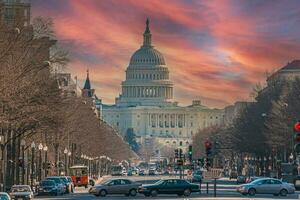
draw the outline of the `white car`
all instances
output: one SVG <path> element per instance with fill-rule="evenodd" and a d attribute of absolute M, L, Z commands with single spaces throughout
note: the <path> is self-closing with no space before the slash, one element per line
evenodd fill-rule
<path fill-rule="evenodd" d="M 14 185 L 14 187 L 13 185 L 9 194 L 12 200 L 20 200 L 18 199 L 27 200 L 32 200 L 34 197 L 33 191 L 32 191 L 30 186 L 28 185 Z"/>

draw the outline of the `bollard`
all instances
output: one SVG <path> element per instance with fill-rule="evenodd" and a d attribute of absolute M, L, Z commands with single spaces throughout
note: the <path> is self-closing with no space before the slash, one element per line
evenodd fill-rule
<path fill-rule="evenodd" d="M 216 194 L 216 185 L 217 179 L 215 177 L 214 182 L 214 197 L 218 196 Z"/>
<path fill-rule="evenodd" d="M 207 181 L 206 186 L 206 191 L 208 195 L 209 192 L 209 183 Z"/>

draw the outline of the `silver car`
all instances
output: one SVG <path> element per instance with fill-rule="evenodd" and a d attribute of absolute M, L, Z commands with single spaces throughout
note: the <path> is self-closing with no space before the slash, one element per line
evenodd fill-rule
<path fill-rule="evenodd" d="M 107 195 L 108 194 L 124 194 L 127 196 L 136 196 L 138 189 L 139 186 L 141 186 L 141 184 L 128 179 L 112 179 L 106 181 L 101 184 L 94 186 L 90 188 L 89 193 L 94 195 L 97 196 L 101 196 L 103 197 Z"/>
<path fill-rule="evenodd" d="M 18 199 L 27 200 L 32 200 L 34 197 L 33 191 L 31 189 L 29 185 L 15 185 L 13 186 L 12 187 L 10 193 L 9 193 L 12 200 L 20 200 Z"/>
<path fill-rule="evenodd" d="M 248 195 L 253 196 L 256 194 L 272 194 L 276 196 L 281 195 L 281 196 L 285 196 L 288 194 L 292 194 L 295 192 L 295 188 L 293 184 L 286 183 L 281 181 L 281 180 L 270 178 L 262 178 L 260 179 L 254 180 L 253 182 L 246 184 L 244 184 L 237 188 L 237 191 L 242 194 L 245 195 L 250 194 Z"/>

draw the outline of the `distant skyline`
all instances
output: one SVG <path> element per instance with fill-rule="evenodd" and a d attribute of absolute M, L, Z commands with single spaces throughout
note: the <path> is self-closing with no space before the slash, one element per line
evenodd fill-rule
<path fill-rule="evenodd" d="M 163 53 L 170 71 L 170 77 L 174 84 L 174 100 L 184 105 L 190 104 L 193 99 L 199 98 L 205 106 L 221 108 L 240 100 L 249 100 L 249 94 L 254 83 L 265 81 L 264 73 L 278 69 L 294 59 L 300 59 L 300 1 L 296 0 L 221 0 L 216 1 L 186 0 L 92 0 L 31 0 L 33 17 L 38 16 L 46 16 L 54 19 L 57 38 L 70 53 L 71 61 L 68 67 L 73 76 L 77 76 L 82 88 L 86 75 L 86 70 L 89 68 L 92 87 L 96 89 L 96 94 L 106 103 L 112 103 L 121 91 L 120 83 L 125 79 L 125 72 L 131 56 L 142 45 L 142 37 L 145 27 L 145 19 L 149 17 L 153 43 L 156 48 Z"/>

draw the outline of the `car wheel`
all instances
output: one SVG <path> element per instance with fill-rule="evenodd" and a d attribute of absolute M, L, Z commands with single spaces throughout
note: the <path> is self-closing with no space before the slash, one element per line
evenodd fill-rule
<path fill-rule="evenodd" d="M 129 195 L 132 196 L 136 196 L 137 194 L 137 193 L 136 189 L 132 189 L 129 191 Z"/>
<path fill-rule="evenodd" d="M 183 195 L 187 197 L 188 196 L 190 196 L 191 192 L 191 190 L 189 189 L 185 189 L 183 193 Z"/>
<path fill-rule="evenodd" d="M 106 190 L 101 190 L 99 193 L 99 194 L 101 197 L 105 197 L 107 194 Z"/>
<path fill-rule="evenodd" d="M 256 190 L 254 188 L 250 188 L 248 191 L 248 193 L 250 196 L 254 196 L 256 194 Z"/>
<path fill-rule="evenodd" d="M 288 192 L 286 189 L 282 189 L 280 192 L 280 195 L 283 196 L 287 196 Z"/>
<path fill-rule="evenodd" d="M 152 197 L 156 197 L 158 193 L 157 190 L 152 190 L 150 193 Z"/>

